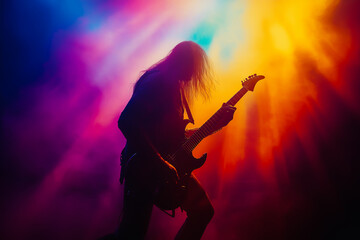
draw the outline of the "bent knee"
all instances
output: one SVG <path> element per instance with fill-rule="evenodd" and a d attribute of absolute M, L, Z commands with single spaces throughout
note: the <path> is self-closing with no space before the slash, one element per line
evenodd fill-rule
<path fill-rule="evenodd" d="M 202 204 L 194 208 L 190 211 L 187 212 L 188 217 L 195 220 L 200 221 L 209 222 L 212 218 L 214 215 L 214 208 L 210 202 L 207 202 L 207 204 Z"/>
<path fill-rule="evenodd" d="M 213 205 L 210 203 L 206 210 L 206 214 L 208 219 L 211 220 L 214 215 L 215 211 Z"/>

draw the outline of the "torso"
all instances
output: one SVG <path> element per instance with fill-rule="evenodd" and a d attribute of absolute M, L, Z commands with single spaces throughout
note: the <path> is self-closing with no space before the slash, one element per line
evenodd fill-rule
<path fill-rule="evenodd" d="M 169 79 L 167 79 L 158 72 L 152 72 L 147 75 L 145 81 L 152 81 L 145 84 L 145 87 L 151 87 L 154 92 L 152 99 L 146 99 L 147 104 L 151 106 L 148 117 L 144 122 L 147 131 L 150 138 L 154 145 L 160 153 L 169 153 L 177 148 L 184 136 L 184 129 L 183 118 L 184 110 L 182 106 L 180 91 L 179 86 L 169 84 Z"/>

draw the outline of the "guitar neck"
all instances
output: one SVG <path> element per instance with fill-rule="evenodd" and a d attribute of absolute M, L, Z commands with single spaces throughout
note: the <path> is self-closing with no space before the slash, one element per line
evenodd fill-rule
<path fill-rule="evenodd" d="M 220 108 L 217 112 L 210 117 L 189 139 L 183 144 L 183 148 L 189 150 L 187 151 L 192 151 L 203 139 L 215 131 L 219 121 L 222 117 L 223 113 L 222 109 Z M 233 106 L 245 95 L 248 90 L 244 87 L 238 91 L 226 104 Z"/>
<path fill-rule="evenodd" d="M 227 102 L 228 105 L 235 106 L 240 99 L 246 94 L 248 90 L 244 87 L 241 89 L 228 101 Z"/>

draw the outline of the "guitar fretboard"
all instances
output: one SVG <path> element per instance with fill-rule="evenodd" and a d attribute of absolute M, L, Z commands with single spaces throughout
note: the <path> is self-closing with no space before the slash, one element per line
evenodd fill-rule
<path fill-rule="evenodd" d="M 219 121 L 222 117 L 223 113 L 223 109 L 221 107 L 217 112 L 210 117 L 181 147 L 189 152 L 192 152 L 195 147 L 206 137 L 214 132 L 217 125 L 218 125 Z M 232 106 L 233 106 L 245 95 L 248 90 L 244 87 L 238 91 L 227 103 L 228 104 Z"/>

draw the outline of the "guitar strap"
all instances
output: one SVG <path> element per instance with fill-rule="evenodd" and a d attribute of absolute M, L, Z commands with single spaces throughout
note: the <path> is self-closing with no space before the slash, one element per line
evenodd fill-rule
<path fill-rule="evenodd" d="M 191 112 L 187 101 L 185 96 L 183 88 L 181 88 L 181 96 L 182 102 L 184 106 L 189 119 L 192 124 L 194 124 L 194 120 Z"/>

